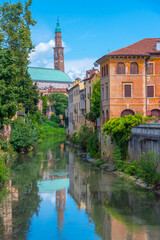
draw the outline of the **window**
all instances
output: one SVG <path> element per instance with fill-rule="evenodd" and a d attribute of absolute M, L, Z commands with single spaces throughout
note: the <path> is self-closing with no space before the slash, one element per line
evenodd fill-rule
<path fill-rule="evenodd" d="M 137 63 L 136 62 L 132 62 L 134 63 L 131 63 L 130 68 L 130 74 L 139 74 L 139 68 Z"/>
<path fill-rule="evenodd" d="M 148 63 L 147 70 L 147 75 L 152 75 L 153 73 L 153 63 Z"/>
<path fill-rule="evenodd" d="M 125 64 L 123 63 L 118 63 L 117 66 L 117 74 L 125 74 Z"/>
<path fill-rule="evenodd" d="M 63 54 L 62 53 L 62 49 L 60 52 L 60 53 L 61 58 Z"/>
<path fill-rule="evenodd" d="M 106 69 L 104 65 L 104 77 L 106 74 Z"/>
<path fill-rule="evenodd" d="M 147 97 L 150 98 L 154 97 L 154 86 L 147 86 Z"/>
<path fill-rule="evenodd" d="M 102 101 L 104 98 L 104 87 L 102 87 Z"/>
<path fill-rule="evenodd" d="M 160 42 L 156 42 L 156 50 L 159 51 L 160 51 Z"/>
<path fill-rule="evenodd" d="M 107 100 L 109 96 L 108 93 L 108 85 L 106 85 L 106 98 Z"/>
<path fill-rule="evenodd" d="M 102 74 L 101 72 L 103 78 L 103 66 L 102 68 Z"/>
<path fill-rule="evenodd" d="M 106 75 L 108 75 L 108 64 L 106 64 Z"/>
<path fill-rule="evenodd" d="M 124 98 L 131 98 L 132 96 L 132 85 L 130 84 L 124 84 L 124 89 L 123 87 L 124 94 Z"/>
<path fill-rule="evenodd" d="M 58 57 L 58 51 L 56 49 L 56 57 Z"/>

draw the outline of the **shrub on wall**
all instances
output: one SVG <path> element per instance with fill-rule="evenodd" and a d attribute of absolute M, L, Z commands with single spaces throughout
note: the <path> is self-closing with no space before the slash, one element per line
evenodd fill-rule
<path fill-rule="evenodd" d="M 116 118 L 112 118 L 107 122 L 103 125 L 103 131 L 105 134 L 105 136 L 106 138 L 109 134 L 111 137 L 111 141 L 115 143 L 119 148 L 124 159 L 126 158 L 128 144 L 128 140 L 129 140 L 131 134 L 131 130 L 133 126 L 137 126 L 142 123 L 146 123 L 147 120 L 151 118 L 147 117 L 144 117 L 141 115 L 125 115 L 127 116 Z"/>

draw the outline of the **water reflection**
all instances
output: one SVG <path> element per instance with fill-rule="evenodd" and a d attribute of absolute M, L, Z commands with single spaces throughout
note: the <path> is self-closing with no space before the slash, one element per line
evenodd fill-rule
<path fill-rule="evenodd" d="M 83 161 L 78 151 L 64 144 L 64 142 L 51 139 L 39 146 L 37 152 L 32 152 L 24 156 L 20 156 L 13 164 L 12 169 L 12 177 L 8 183 L 8 193 L 1 203 L 0 212 L 0 239 L 8 240 L 13 239 L 23 240 L 60 239 L 87 239 L 95 240 L 99 239 L 108 240 L 156 240 L 160 239 L 160 199 L 150 192 L 131 183 L 125 181 L 109 173 L 104 172 L 103 170 L 95 169 Z"/>

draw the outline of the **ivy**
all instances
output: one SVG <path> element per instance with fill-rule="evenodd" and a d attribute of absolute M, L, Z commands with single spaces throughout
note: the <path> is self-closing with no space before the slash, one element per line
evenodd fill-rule
<path fill-rule="evenodd" d="M 109 134 L 111 137 L 112 144 L 114 142 L 119 148 L 121 153 L 125 160 L 127 154 L 128 142 L 130 138 L 131 135 L 131 131 L 132 127 L 137 126 L 142 123 L 147 123 L 145 122 L 151 118 L 147 117 L 143 117 L 142 115 L 138 115 L 127 115 L 123 117 L 116 118 L 112 118 L 107 122 L 103 125 L 103 131 L 105 134 L 105 139 Z"/>

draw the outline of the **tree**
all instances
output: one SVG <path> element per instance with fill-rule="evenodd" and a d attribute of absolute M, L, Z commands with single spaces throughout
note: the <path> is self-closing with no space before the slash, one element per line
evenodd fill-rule
<path fill-rule="evenodd" d="M 8 124 L 10 119 L 14 116 L 15 116 L 16 111 L 17 99 L 17 88 L 15 85 L 16 80 L 17 70 L 15 62 L 16 62 L 16 58 L 14 57 L 13 56 L 13 52 L 9 49 L 6 50 L 1 48 L 1 44 L 0 46 L 0 129 L 2 128 L 4 123 Z M 0 35 L 1 37 L 3 36 L 1 35 Z"/>
<path fill-rule="evenodd" d="M 86 119 L 91 121 L 93 122 L 97 121 L 95 120 L 100 117 L 100 104 L 101 100 L 100 87 L 100 79 L 99 77 L 95 83 L 93 83 L 93 89 L 90 100 L 91 106 L 90 111 L 87 115 L 86 113 Z"/>
<path fill-rule="evenodd" d="M 55 93 L 57 92 L 50 94 L 48 98 L 48 99 L 51 103 L 54 111 L 57 117 L 58 116 L 62 114 L 64 119 L 65 117 L 65 109 L 67 108 L 68 104 L 68 98 L 65 94 L 59 93 Z"/>
<path fill-rule="evenodd" d="M 38 100 L 38 96 L 37 87 L 33 85 L 32 81 L 28 73 L 29 55 L 32 51 L 33 47 L 31 39 L 31 35 L 30 26 L 34 26 L 36 22 L 32 20 L 30 8 L 33 0 L 27 0 L 23 6 L 21 0 L 17 3 L 13 4 L 7 2 L 3 4 L 0 8 L 0 16 L 1 34 L 3 37 L 1 43 L 1 48 L 10 50 L 15 58 L 15 62 L 17 70 L 15 85 L 18 89 L 17 101 L 24 104 L 27 112 L 34 113 L 37 109 Z"/>

